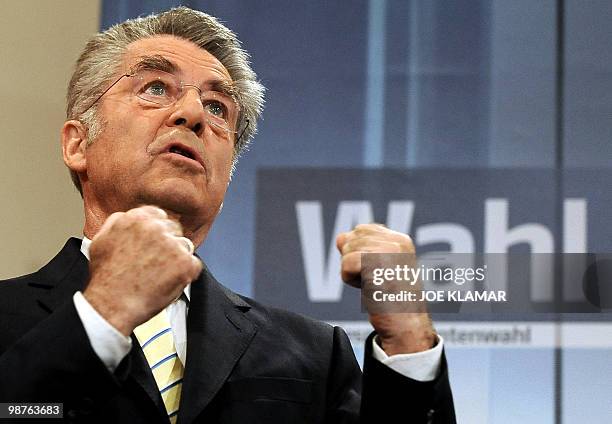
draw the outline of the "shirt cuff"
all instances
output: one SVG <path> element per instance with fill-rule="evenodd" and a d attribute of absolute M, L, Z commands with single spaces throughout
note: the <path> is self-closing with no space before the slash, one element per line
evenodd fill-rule
<path fill-rule="evenodd" d="M 105 365 L 110 372 L 114 373 L 119 364 L 131 350 L 132 342 L 131 338 L 123 335 L 98 313 L 85 298 L 81 292 L 77 291 L 73 297 L 75 307 L 87 334 L 92 348 Z"/>
<path fill-rule="evenodd" d="M 438 343 L 431 349 L 415 353 L 399 354 L 388 356 L 376 341 L 378 336 L 372 338 L 373 350 L 372 351 L 374 358 L 406 377 L 423 382 L 434 380 L 438 374 L 440 368 L 443 349 L 443 338 L 438 335 Z"/>

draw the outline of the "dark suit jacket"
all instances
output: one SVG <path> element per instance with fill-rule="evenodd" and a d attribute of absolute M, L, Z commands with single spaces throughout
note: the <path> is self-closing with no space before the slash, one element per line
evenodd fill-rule
<path fill-rule="evenodd" d="M 179 423 L 348 423 L 363 422 L 454 423 L 453 403 L 444 360 L 441 373 L 434 382 L 421 383 L 402 376 L 372 358 L 368 339 L 363 378 L 346 335 L 342 329 L 288 312 L 267 307 L 232 292 L 218 283 L 205 269 L 192 286 L 192 294 L 187 321 L 188 345 Z M 72 238 L 52 261 L 36 273 L 0 283 L 0 402 L 63 402 L 65 421 L 89 423 L 168 423 L 159 392 L 137 342 L 113 375 L 109 373 L 92 348 L 72 301 L 73 292 L 83 289 L 88 279 L 88 262 L 80 252 L 80 240 Z"/>

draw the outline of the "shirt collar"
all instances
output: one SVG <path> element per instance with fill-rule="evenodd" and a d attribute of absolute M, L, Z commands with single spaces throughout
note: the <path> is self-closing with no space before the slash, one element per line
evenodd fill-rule
<path fill-rule="evenodd" d="M 84 236 L 83 237 L 80 250 L 87 259 L 89 262 L 89 251 L 91 243 L 91 240 Z M 184 288 L 183 293 L 184 293 L 186 297 L 188 302 L 190 302 L 190 294 L 191 284 L 189 284 Z"/>

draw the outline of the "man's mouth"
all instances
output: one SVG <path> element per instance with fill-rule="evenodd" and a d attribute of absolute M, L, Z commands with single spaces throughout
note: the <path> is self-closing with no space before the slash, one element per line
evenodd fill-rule
<path fill-rule="evenodd" d="M 198 163 L 204 168 L 204 163 L 202 158 L 200 154 L 196 150 L 185 144 L 181 143 L 174 142 L 168 146 L 166 152 L 172 154 L 176 154 L 192 160 Z"/>
<path fill-rule="evenodd" d="M 181 155 L 187 157 L 187 158 L 195 160 L 195 158 L 193 154 L 189 151 L 180 147 L 181 146 L 173 146 L 169 148 L 169 153 L 173 153 Z"/>

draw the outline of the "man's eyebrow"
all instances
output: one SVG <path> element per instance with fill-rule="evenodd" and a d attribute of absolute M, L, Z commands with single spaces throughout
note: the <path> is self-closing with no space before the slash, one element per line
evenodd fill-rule
<path fill-rule="evenodd" d="M 177 65 L 163 56 L 159 55 L 154 55 L 150 56 L 141 56 L 139 61 L 132 67 L 132 72 L 137 72 L 143 70 L 158 70 L 173 74 L 177 73 L 179 69 Z M 207 83 L 207 90 L 218 92 L 233 98 L 235 101 L 236 91 L 236 85 L 231 81 L 219 80 L 215 80 Z"/>
<path fill-rule="evenodd" d="M 216 80 L 208 83 L 208 90 L 218 92 L 226 95 L 233 98 L 236 102 L 235 95 L 236 97 L 236 88 L 233 82 L 226 81 L 220 80 Z"/>
<path fill-rule="evenodd" d="M 132 71 L 135 72 L 142 70 L 156 70 L 163 71 L 169 73 L 175 73 L 178 68 L 175 64 L 163 56 L 159 55 L 153 55 L 151 56 L 142 56 L 138 62 L 132 67 Z"/>

